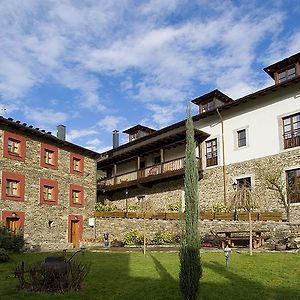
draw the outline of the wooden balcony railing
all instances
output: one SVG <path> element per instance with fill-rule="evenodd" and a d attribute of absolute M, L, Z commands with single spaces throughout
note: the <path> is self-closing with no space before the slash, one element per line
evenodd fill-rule
<path fill-rule="evenodd" d="M 125 182 L 135 181 L 140 179 L 168 173 L 178 171 L 184 169 L 185 162 L 185 158 L 181 157 L 176 159 L 153 165 L 142 169 L 129 172 L 118 175 L 117 176 L 99 180 L 98 183 L 99 186 L 110 186 L 122 184 Z M 199 160 L 197 157 L 198 167 L 199 165 Z"/>

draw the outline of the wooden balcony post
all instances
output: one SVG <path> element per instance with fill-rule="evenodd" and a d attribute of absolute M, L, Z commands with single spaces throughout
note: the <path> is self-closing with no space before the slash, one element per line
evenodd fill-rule
<path fill-rule="evenodd" d="M 140 156 L 137 156 L 137 178 L 140 178 Z"/>
<path fill-rule="evenodd" d="M 164 161 L 164 148 L 161 148 L 160 150 L 161 164 L 161 173 L 165 172 L 163 171 Z"/>
<path fill-rule="evenodd" d="M 116 180 L 117 182 L 117 176 L 116 178 L 117 172 L 117 166 L 118 165 L 114 164 L 113 170 L 114 184 L 117 184 Z"/>

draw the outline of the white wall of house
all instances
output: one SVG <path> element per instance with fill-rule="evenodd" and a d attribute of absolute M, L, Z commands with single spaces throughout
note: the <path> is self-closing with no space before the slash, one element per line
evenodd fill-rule
<path fill-rule="evenodd" d="M 283 89 L 274 93 L 269 94 L 239 105 L 226 111 L 221 112 L 224 122 L 225 160 L 226 164 L 238 163 L 243 161 L 255 159 L 280 153 L 282 151 L 289 151 L 283 149 L 283 140 L 282 117 L 294 114 L 300 112 L 300 87 L 295 87 Z M 217 138 L 218 142 L 218 151 L 219 165 L 223 165 L 222 150 L 222 135 L 220 118 L 216 115 L 196 122 L 195 127 L 211 135 L 206 141 Z M 237 130 L 246 129 L 247 137 L 247 146 L 240 148 L 237 147 Z M 205 141 L 202 148 L 204 162 L 203 165 L 205 168 Z"/>

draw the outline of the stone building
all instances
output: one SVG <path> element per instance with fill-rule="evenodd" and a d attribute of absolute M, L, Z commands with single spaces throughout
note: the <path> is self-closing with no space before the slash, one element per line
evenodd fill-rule
<path fill-rule="evenodd" d="M 23 229 L 27 247 L 43 250 L 49 250 L 79 247 L 82 240 L 88 236 L 94 236 L 93 228 L 89 226 L 89 218 L 93 217 L 96 195 L 96 161 L 99 156 L 97 153 L 65 141 L 65 129 L 63 125 L 58 125 L 58 138 L 50 133 L 17 121 L 0 117 L 0 142 L 1 156 L 0 160 L 1 182 L 0 220 L 14 232 Z"/>
<path fill-rule="evenodd" d="M 216 89 L 191 101 L 199 107 L 199 113 L 193 117 L 197 144 L 196 154 L 199 164 L 200 205 L 202 210 L 211 210 L 215 203 L 222 202 L 229 205 L 236 192 L 233 188 L 247 186 L 260 203 L 260 211 L 281 211 L 285 219 L 286 211 L 276 192 L 267 187 L 266 180 L 268 174 L 281 173 L 280 182 L 284 187 L 282 191 L 290 205 L 291 222 L 300 222 L 300 52 L 264 69 L 274 81 L 273 85 L 235 100 Z M 185 120 L 156 131 L 140 124 L 125 131 L 129 136 L 128 143 L 118 146 L 118 132 L 114 132 L 114 148 L 103 154 L 98 163 L 98 201 L 116 205 L 118 209 L 128 210 L 131 205 L 147 204 L 150 210 L 159 211 L 166 210 L 171 203 L 181 202 L 183 197 L 183 185 L 185 134 Z"/>

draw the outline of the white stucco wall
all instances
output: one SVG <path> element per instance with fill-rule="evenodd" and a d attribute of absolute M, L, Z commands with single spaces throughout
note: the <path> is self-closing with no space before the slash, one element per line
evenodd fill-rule
<path fill-rule="evenodd" d="M 239 105 L 226 111 L 221 112 L 224 122 L 225 160 L 226 164 L 231 164 L 276 154 L 288 150 L 283 150 L 282 125 L 282 117 L 290 115 L 295 113 L 300 112 L 300 86 L 290 88 L 282 89 L 278 92 L 269 94 Z M 218 139 L 218 151 L 219 165 L 223 165 L 222 150 L 222 139 L 220 118 L 216 115 L 201 120 L 196 123 L 195 127 L 211 135 L 206 141 L 216 138 Z M 236 131 L 246 127 L 247 137 L 247 146 L 242 148 L 237 148 L 237 140 Z M 205 143 L 203 143 L 202 151 L 203 155 L 203 165 L 205 168 Z"/>

